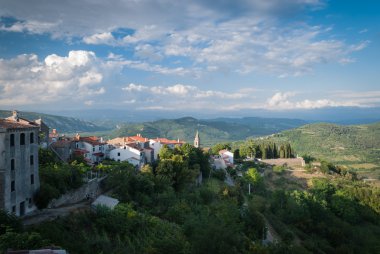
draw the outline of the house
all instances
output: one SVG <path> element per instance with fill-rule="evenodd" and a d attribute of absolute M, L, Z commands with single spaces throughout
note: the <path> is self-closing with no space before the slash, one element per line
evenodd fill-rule
<path fill-rule="evenodd" d="M 75 147 L 74 154 L 78 156 L 83 156 L 87 163 L 93 165 L 97 164 L 104 160 L 107 150 L 108 146 L 107 145 L 102 139 L 95 136 L 86 137 L 82 137 L 78 134 L 77 134 L 74 140 L 75 140 Z"/>
<path fill-rule="evenodd" d="M 155 139 L 150 139 L 149 142 L 150 146 L 154 151 L 154 160 L 157 160 L 158 158 L 159 153 L 163 146 L 166 145 L 170 148 L 174 150 L 175 146 L 181 146 L 186 143 L 185 142 L 178 139 L 179 140 L 170 140 L 166 138 L 157 138 Z"/>
<path fill-rule="evenodd" d="M 229 166 L 233 167 L 234 161 L 234 154 L 231 152 L 227 150 L 220 150 L 219 153 L 220 156 L 223 160 L 227 167 Z"/>
<path fill-rule="evenodd" d="M 108 157 L 113 160 L 118 161 L 127 161 L 135 166 L 140 167 L 144 165 L 145 159 L 144 149 L 140 148 L 137 144 L 131 143 L 127 143 L 129 144 L 125 144 L 122 146 L 115 147 L 109 151 L 109 153 Z"/>
<path fill-rule="evenodd" d="M 142 137 L 140 133 L 135 136 L 124 137 L 120 137 L 107 141 L 108 144 L 113 146 L 117 148 L 123 147 L 128 144 L 133 144 L 137 146 L 141 149 L 144 154 L 144 159 L 143 163 L 149 163 L 153 162 L 154 158 L 154 153 L 153 149 L 149 146 L 149 139 L 147 138 Z"/>
<path fill-rule="evenodd" d="M 20 118 L 17 111 L 13 111 L 13 115 L 5 119 L 0 119 L 0 209 L 10 212 L 18 216 L 22 216 L 36 209 L 33 198 L 40 186 L 38 161 L 39 139 L 40 125 L 34 121 L 30 121 L 26 119 Z"/>
<path fill-rule="evenodd" d="M 52 129 L 52 132 L 48 134 L 49 140 L 49 144 L 56 142 L 59 138 L 59 135 L 56 129 Z"/>

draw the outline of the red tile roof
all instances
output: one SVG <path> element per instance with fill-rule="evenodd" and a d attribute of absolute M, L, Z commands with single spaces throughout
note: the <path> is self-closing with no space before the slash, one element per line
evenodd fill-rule
<path fill-rule="evenodd" d="M 131 139 L 135 141 L 142 142 L 148 142 L 149 139 L 147 138 L 145 138 L 139 135 L 135 135 L 137 136 L 131 136 L 127 138 Z"/>
<path fill-rule="evenodd" d="M 183 144 L 186 142 L 179 140 L 170 140 L 166 138 L 157 138 L 152 140 L 155 140 L 153 141 L 159 142 L 163 144 L 172 144 L 174 145 L 179 144 Z"/>
<path fill-rule="evenodd" d="M 99 138 L 95 136 L 91 136 L 89 137 L 80 137 L 79 140 L 80 141 L 88 143 L 94 146 L 99 145 L 101 145 L 106 144 L 102 142 L 101 143 Z"/>

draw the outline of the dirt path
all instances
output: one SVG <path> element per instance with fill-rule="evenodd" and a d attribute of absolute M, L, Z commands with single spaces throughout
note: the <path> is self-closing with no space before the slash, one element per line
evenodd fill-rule
<path fill-rule="evenodd" d="M 32 225 L 41 223 L 45 221 L 51 221 L 55 219 L 60 217 L 64 217 L 69 215 L 72 213 L 80 211 L 87 210 L 90 208 L 90 202 L 88 201 L 83 201 L 78 203 L 70 205 L 54 208 L 38 210 L 28 215 L 23 217 L 22 220 L 23 225 L 27 226 L 28 225 Z"/>

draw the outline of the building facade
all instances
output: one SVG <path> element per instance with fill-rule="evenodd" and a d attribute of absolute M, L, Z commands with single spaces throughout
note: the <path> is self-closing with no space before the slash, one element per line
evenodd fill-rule
<path fill-rule="evenodd" d="M 35 122 L 29 121 L 25 119 L 19 118 L 17 111 L 13 111 L 13 116 L 5 119 L 0 119 L 0 209 L 13 213 L 18 216 L 22 216 L 36 209 L 33 198 L 40 186 L 38 167 L 38 156 L 39 144 L 38 142 L 40 126 Z"/>
<path fill-rule="evenodd" d="M 107 144 L 103 142 L 102 138 L 94 137 L 96 136 L 86 137 L 81 137 L 78 133 L 75 138 L 75 148 L 74 152 L 76 155 L 80 154 L 84 156 L 84 158 L 89 164 L 94 165 L 95 165 L 103 161 L 105 158 L 108 147 L 108 145 Z"/>

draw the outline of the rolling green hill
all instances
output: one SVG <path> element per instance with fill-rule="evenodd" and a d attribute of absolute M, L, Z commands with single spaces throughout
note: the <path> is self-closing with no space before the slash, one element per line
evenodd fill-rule
<path fill-rule="evenodd" d="M 326 123 L 310 124 L 291 130 L 287 130 L 275 135 L 270 138 L 276 140 L 289 141 L 294 149 L 301 155 L 306 154 L 313 156 L 320 159 L 325 159 L 337 163 L 349 166 L 354 169 L 359 169 L 362 171 L 372 172 L 377 171 L 376 175 L 380 175 L 380 122 L 378 123 L 363 125 L 356 125 L 344 126 Z"/>
<path fill-rule="evenodd" d="M 19 112 L 20 116 L 29 120 L 35 120 L 40 118 L 52 129 L 57 129 L 59 133 L 68 133 L 85 132 L 89 132 L 102 131 L 107 130 L 107 127 L 99 126 L 93 123 L 74 118 L 70 117 L 66 117 L 54 115 L 45 114 L 32 112 Z M 12 115 L 11 111 L 4 110 L 0 110 L 0 118 L 8 117 Z"/>
<path fill-rule="evenodd" d="M 125 124 L 119 127 L 113 134 L 113 136 L 119 136 L 136 135 L 136 133 L 140 133 L 144 136 L 151 138 L 160 137 L 165 137 L 173 139 L 180 139 L 189 142 L 193 141 L 196 130 L 199 130 L 201 141 L 203 145 L 210 145 L 220 142 L 246 139 L 248 137 L 266 135 L 272 134 L 283 130 L 300 126 L 307 123 L 301 120 L 291 119 L 247 118 L 235 119 L 223 118 L 208 120 L 200 120 L 190 117 L 184 117 L 184 118 L 165 120 L 160 120 L 152 122 L 147 122 L 139 124 Z"/>

